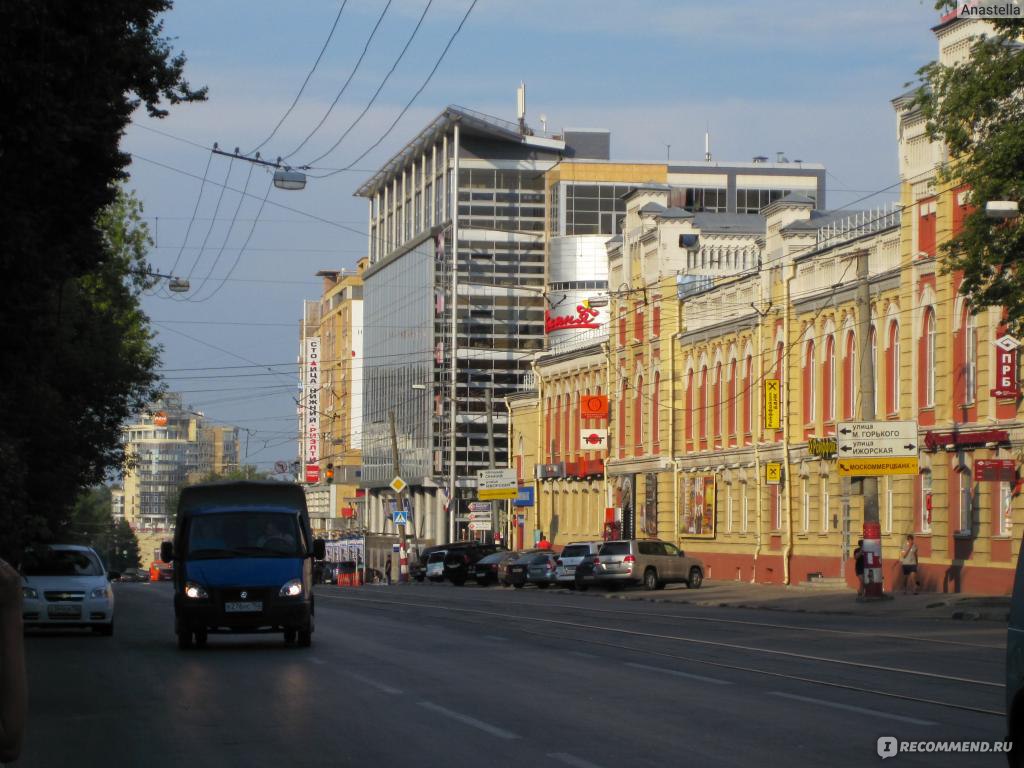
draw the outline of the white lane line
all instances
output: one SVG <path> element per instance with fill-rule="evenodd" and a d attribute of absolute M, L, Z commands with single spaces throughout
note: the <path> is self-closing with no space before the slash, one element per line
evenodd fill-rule
<path fill-rule="evenodd" d="M 731 681 L 724 680 L 683 672 L 671 669 L 652 666 L 631 662 L 627 662 L 625 666 L 681 677 L 714 684 L 725 685 L 732 685 Z"/>
<path fill-rule="evenodd" d="M 422 701 L 418 704 L 425 708 L 443 715 L 490 734 L 497 737 L 508 740 L 513 740 L 521 738 L 516 734 L 469 716 L 459 713 L 428 701 Z"/>
<path fill-rule="evenodd" d="M 769 694 L 780 697 L 812 704 L 826 706 L 847 711 L 855 712 L 866 715 L 891 720 L 895 720 L 918 725 L 933 726 L 938 724 L 932 721 L 914 718 L 856 706 L 843 704 L 836 702 L 777 691 L 770 691 Z"/>
<path fill-rule="evenodd" d="M 344 674 L 353 679 L 387 694 L 395 695 L 402 694 L 401 690 L 376 681 L 353 672 L 345 670 Z"/>
<path fill-rule="evenodd" d="M 322 659 L 314 657 L 310 657 L 309 660 L 312 663 L 320 665 L 324 665 L 328 663 Z"/>
<path fill-rule="evenodd" d="M 596 764 L 568 753 L 548 753 L 546 756 L 553 759 L 575 768 L 602 768 Z"/>

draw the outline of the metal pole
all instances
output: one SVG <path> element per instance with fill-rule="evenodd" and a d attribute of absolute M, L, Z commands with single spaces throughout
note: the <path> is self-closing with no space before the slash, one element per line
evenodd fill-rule
<path fill-rule="evenodd" d="M 401 523 L 398 527 L 399 533 L 399 566 L 398 583 L 407 583 L 409 576 L 408 565 L 408 559 L 406 543 L 406 525 Z M 400 465 L 397 438 L 396 420 L 395 411 L 391 410 L 389 414 L 393 467 L 396 477 L 400 477 Z M 397 492 L 397 505 L 396 509 L 404 511 L 404 490 Z M 394 570 L 394 561 L 391 568 Z"/>
<path fill-rule="evenodd" d="M 496 465 L 495 458 L 494 426 L 493 419 L 493 374 L 492 379 L 486 393 L 486 406 L 488 446 L 489 456 L 489 468 L 493 469 Z M 491 538 L 493 542 L 494 531 L 497 530 L 497 502 L 491 502 Z"/>
<path fill-rule="evenodd" d="M 449 401 L 450 417 L 449 437 L 450 441 L 449 492 L 448 519 L 449 541 L 455 541 L 455 519 L 459 506 L 457 496 L 456 483 L 458 475 L 456 464 L 457 450 L 457 397 L 458 275 L 458 198 L 460 139 L 460 126 L 455 124 L 453 134 L 453 168 L 448 191 L 451 216 L 451 272 L 451 340 L 449 354 L 451 373 Z"/>
<path fill-rule="evenodd" d="M 860 346 L 861 350 L 859 379 L 860 383 L 861 418 L 865 421 L 872 421 L 876 418 L 875 407 L 876 398 L 873 361 L 871 345 L 871 302 L 869 276 L 869 254 L 866 250 L 857 255 L 857 274 L 859 281 L 858 290 Z M 860 480 L 863 499 L 864 542 L 874 538 L 879 525 L 878 482 L 876 477 L 865 477 Z M 865 579 L 865 595 L 872 597 L 881 597 L 883 590 L 879 540 L 878 549 L 878 580 L 869 582 Z M 865 577 L 870 565 L 865 558 Z"/>

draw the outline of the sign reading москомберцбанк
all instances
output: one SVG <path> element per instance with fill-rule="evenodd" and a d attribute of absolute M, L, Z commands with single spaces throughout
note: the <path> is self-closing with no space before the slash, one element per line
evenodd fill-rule
<path fill-rule="evenodd" d="M 836 440 L 839 475 L 858 477 L 894 474 L 918 474 L 918 426 L 915 420 L 894 421 L 874 421 L 842 422 L 838 425 Z"/>

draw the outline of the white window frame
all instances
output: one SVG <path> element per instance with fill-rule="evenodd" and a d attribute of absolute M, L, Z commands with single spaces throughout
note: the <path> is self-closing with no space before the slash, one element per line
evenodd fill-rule
<path fill-rule="evenodd" d="M 958 480 L 960 504 L 960 508 L 957 535 L 970 535 L 973 530 L 973 518 L 974 492 L 971 475 L 969 468 L 958 469 Z"/>
<path fill-rule="evenodd" d="M 807 478 L 801 478 L 802 508 L 802 529 L 805 534 L 809 532 L 810 526 L 810 499 Z"/>
<path fill-rule="evenodd" d="M 748 487 L 748 483 L 743 483 L 742 486 L 743 490 L 741 500 L 741 533 L 747 533 L 749 529 L 749 514 Z"/>
<path fill-rule="evenodd" d="M 826 398 L 828 406 L 827 412 L 822 415 L 825 422 L 835 421 L 836 409 L 836 402 L 835 394 L 838 389 L 835 376 L 836 368 L 835 364 L 836 356 L 836 344 L 834 336 L 829 336 L 825 341 L 825 354 L 829 385 L 832 391 L 823 394 Z"/>
<path fill-rule="evenodd" d="M 965 332 L 964 336 L 965 350 L 964 376 L 965 380 L 965 405 L 972 405 L 976 403 L 977 387 L 977 334 L 976 317 L 967 310 L 965 324 Z"/>
<path fill-rule="evenodd" d="M 1012 503 L 1013 497 L 1012 493 L 1013 487 L 1013 483 L 1006 481 L 1000 481 L 999 486 L 999 516 L 998 535 L 1009 537 L 1013 535 L 1013 518 L 1012 514 L 1013 510 Z"/>
<path fill-rule="evenodd" d="M 884 478 L 885 496 L 885 528 L 884 532 L 890 534 L 893 532 L 894 520 L 894 483 L 891 477 Z"/>
<path fill-rule="evenodd" d="M 830 501 L 831 503 L 829 477 L 823 477 L 821 481 L 821 533 L 828 533 L 830 529 L 830 520 L 831 516 Z"/>
<path fill-rule="evenodd" d="M 727 533 L 733 533 L 733 501 L 732 486 L 726 483 L 726 513 Z"/>
<path fill-rule="evenodd" d="M 932 531 L 932 523 L 929 518 L 930 514 L 928 507 L 928 496 L 932 494 L 932 486 L 933 480 L 932 473 L 929 471 L 920 473 L 919 477 L 921 506 L 920 527 L 920 532 L 924 534 L 930 534 Z"/>
<path fill-rule="evenodd" d="M 925 332 L 926 336 L 925 345 L 927 359 L 924 374 L 926 378 L 925 407 L 934 407 L 935 403 L 936 370 L 936 358 L 937 324 L 935 310 L 930 308 L 927 312 Z"/>
<path fill-rule="evenodd" d="M 900 369 L 900 330 L 898 321 L 893 320 L 890 324 L 889 331 L 891 337 L 893 369 L 887 372 L 893 391 L 893 408 L 892 413 L 899 413 L 901 404 Z"/>

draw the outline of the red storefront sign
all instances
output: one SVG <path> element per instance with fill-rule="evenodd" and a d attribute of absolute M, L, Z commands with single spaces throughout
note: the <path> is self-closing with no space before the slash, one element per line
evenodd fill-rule
<path fill-rule="evenodd" d="M 996 363 L 995 368 L 996 386 L 990 390 L 990 396 L 998 398 L 1015 398 L 1021 396 L 1017 380 L 1017 349 L 1019 342 L 1011 336 L 1005 335 L 995 341 L 996 351 Z"/>
<path fill-rule="evenodd" d="M 570 329 L 598 329 L 601 325 L 593 320 L 599 315 L 599 310 L 583 305 L 578 305 L 576 309 L 577 315 L 551 316 L 549 310 L 545 310 L 545 332 L 550 333 L 554 331 Z"/>
<path fill-rule="evenodd" d="M 926 448 L 933 451 L 943 449 L 947 446 L 952 446 L 956 448 L 981 447 L 988 443 L 1000 444 L 1009 442 L 1009 433 L 1004 430 L 987 430 L 987 431 L 967 433 L 937 432 L 930 431 L 925 434 L 925 442 Z"/>
<path fill-rule="evenodd" d="M 607 419 L 609 408 L 608 396 L 604 395 L 586 395 L 581 398 L 581 418 L 588 419 L 592 418 Z"/>
<path fill-rule="evenodd" d="M 998 481 L 1013 482 L 1016 478 L 1015 462 L 1011 459 L 977 459 L 974 463 L 974 481 Z"/>
<path fill-rule="evenodd" d="M 318 464 L 307 464 L 305 468 L 305 479 L 307 483 L 318 483 L 320 476 L 320 468 Z"/>

